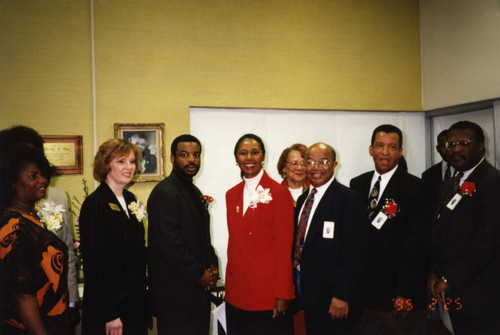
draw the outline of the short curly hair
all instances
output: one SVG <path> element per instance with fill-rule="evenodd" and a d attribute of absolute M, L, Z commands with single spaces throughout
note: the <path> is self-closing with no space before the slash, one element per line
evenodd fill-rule
<path fill-rule="evenodd" d="M 0 213 L 3 213 L 3 208 L 7 205 L 14 193 L 12 185 L 16 183 L 20 172 L 29 164 L 35 164 L 40 170 L 43 176 L 49 180 L 51 176 L 55 173 L 55 169 L 48 161 L 44 155 L 43 144 L 43 139 L 34 129 L 24 126 L 14 126 L 7 129 L 0 130 Z"/>
<path fill-rule="evenodd" d="M 110 163 L 114 158 L 123 156 L 128 154 L 131 152 L 134 154 L 136 162 L 136 168 L 134 174 L 138 172 L 139 166 L 139 160 L 141 156 L 141 151 L 137 146 L 130 142 L 123 139 L 114 138 L 106 141 L 100 146 L 96 155 L 94 159 L 93 170 L 93 175 L 96 180 L 100 182 L 104 182 L 108 174 L 111 170 L 110 167 Z"/>
<path fill-rule="evenodd" d="M 299 143 L 296 143 L 289 147 L 283 150 L 283 151 L 280 156 L 277 164 L 277 168 L 279 173 L 282 178 L 286 178 L 286 174 L 283 171 L 287 162 L 288 155 L 291 151 L 295 150 L 300 152 L 302 158 L 305 158 L 305 155 L 307 150 L 307 146 L 303 144 Z"/>
<path fill-rule="evenodd" d="M 18 182 L 20 174 L 31 164 L 34 164 L 40 171 L 42 176 L 49 182 L 53 171 L 48 160 L 41 151 L 36 148 L 30 143 L 17 143 L 5 153 L 2 153 L 0 161 L 0 173 L 2 177 L 0 180 L 0 213 L 2 213 L 4 208 L 6 207 L 16 192 L 13 186 Z"/>

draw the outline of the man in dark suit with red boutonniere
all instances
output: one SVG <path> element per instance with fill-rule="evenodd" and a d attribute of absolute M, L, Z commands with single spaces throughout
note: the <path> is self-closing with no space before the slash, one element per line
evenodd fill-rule
<path fill-rule="evenodd" d="M 459 121 L 449 128 L 446 145 L 449 151 L 449 162 L 456 170 L 458 174 L 443 184 L 440 190 L 438 212 L 432 226 L 432 255 L 431 274 L 429 280 L 429 289 L 435 301 L 440 301 L 449 314 L 449 319 L 455 335 L 470 334 L 500 334 L 500 291 L 498 287 L 500 280 L 500 171 L 491 166 L 484 158 L 485 153 L 484 134 L 480 126 L 468 121 Z"/>
<path fill-rule="evenodd" d="M 350 187 L 358 192 L 365 199 L 365 205 L 370 223 L 370 238 L 366 276 L 364 283 L 363 303 L 364 311 L 361 322 L 361 334 L 426 334 L 426 316 L 425 311 L 427 304 L 426 282 L 428 273 L 428 260 L 429 226 L 423 218 L 426 210 L 422 208 L 420 179 L 408 173 L 405 167 L 399 164 L 402 154 L 402 131 L 393 125 L 381 125 L 373 131 L 369 152 L 374 161 L 375 170 L 363 174 L 351 180 Z"/>
<path fill-rule="evenodd" d="M 154 188 L 148 200 L 149 226 L 149 273 L 152 308 L 153 315 L 158 319 L 158 334 L 197 335 L 209 335 L 211 290 L 219 278 L 218 259 L 211 243 L 208 206 L 213 199 L 207 196 L 203 197 L 200 191 L 193 183 L 193 177 L 198 173 L 201 162 L 201 145 L 198 139 L 191 135 L 182 135 L 173 140 L 170 159 L 173 166 L 172 173 Z"/>

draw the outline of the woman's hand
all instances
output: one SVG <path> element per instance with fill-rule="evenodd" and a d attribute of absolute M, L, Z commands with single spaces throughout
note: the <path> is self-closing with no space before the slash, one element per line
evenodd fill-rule
<path fill-rule="evenodd" d="M 330 314 L 332 319 L 343 319 L 347 318 L 349 311 L 349 307 L 348 303 L 340 299 L 333 297 L 332 297 L 330 305 L 329 314 Z"/>
<path fill-rule="evenodd" d="M 106 335 L 122 335 L 123 329 L 123 325 L 119 317 L 117 319 L 110 321 L 106 323 Z"/>
<path fill-rule="evenodd" d="M 275 318 L 284 315 L 286 311 L 289 307 L 289 300 L 287 300 L 276 298 L 273 311 L 273 318 Z"/>

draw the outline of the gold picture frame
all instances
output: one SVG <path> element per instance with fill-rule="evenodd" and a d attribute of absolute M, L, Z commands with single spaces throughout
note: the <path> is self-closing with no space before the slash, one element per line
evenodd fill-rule
<path fill-rule="evenodd" d="M 114 123 L 114 134 L 115 138 L 119 138 L 127 140 L 138 146 L 142 153 L 142 156 L 139 162 L 139 172 L 133 177 L 133 182 L 153 182 L 160 181 L 165 177 L 164 156 L 165 158 L 164 145 L 164 133 L 165 123 Z"/>
<path fill-rule="evenodd" d="M 41 135 L 44 141 L 44 149 L 45 155 L 51 164 L 56 167 L 56 173 L 61 175 L 70 174 L 83 174 L 83 137 L 80 135 Z"/>

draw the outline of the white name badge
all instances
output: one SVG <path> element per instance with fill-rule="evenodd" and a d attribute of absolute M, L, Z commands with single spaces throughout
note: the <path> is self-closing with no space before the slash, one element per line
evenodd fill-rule
<path fill-rule="evenodd" d="M 333 239 L 334 237 L 334 226 L 336 224 L 332 221 L 324 221 L 323 232 L 323 238 Z"/>
<path fill-rule="evenodd" d="M 457 193 L 449 202 L 446 206 L 448 209 L 453 210 L 462 198 L 462 195 L 461 195 Z"/>
<path fill-rule="evenodd" d="M 388 216 L 381 211 L 380 211 L 377 216 L 373 219 L 371 223 L 375 228 L 380 229 L 384 224 L 388 218 Z"/>

